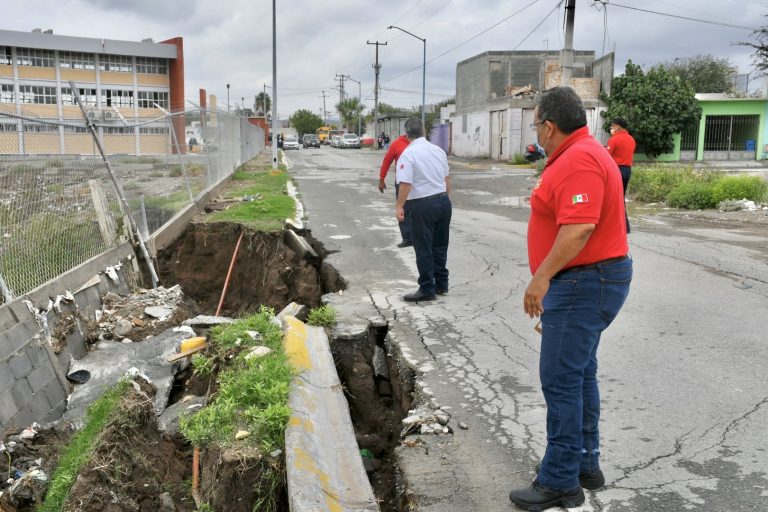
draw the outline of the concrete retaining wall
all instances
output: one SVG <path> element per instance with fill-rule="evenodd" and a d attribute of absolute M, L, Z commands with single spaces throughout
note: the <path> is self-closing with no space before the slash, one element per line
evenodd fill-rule
<path fill-rule="evenodd" d="M 0 307 L 0 431 L 28 426 L 35 421 L 43 423 L 58 419 L 65 410 L 70 387 L 65 377 L 72 357 L 78 358 L 85 352 L 86 322 L 94 321 L 96 310 L 101 308 L 101 297 L 109 291 L 127 294 L 138 276 L 134 251 L 129 243 L 125 243 L 92 259 L 12 302 Z"/>

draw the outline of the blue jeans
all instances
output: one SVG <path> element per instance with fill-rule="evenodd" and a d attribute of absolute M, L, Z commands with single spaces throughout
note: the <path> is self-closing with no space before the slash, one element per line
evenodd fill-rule
<path fill-rule="evenodd" d="M 539 483 L 552 489 L 569 490 L 579 486 L 578 473 L 592 473 L 599 469 L 599 434 L 600 400 L 597 377 L 597 351 L 602 331 L 608 327 L 621 309 L 628 295 L 632 274 L 632 260 L 628 258 L 621 261 L 599 264 L 595 268 L 566 270 L 551 278 L 550 287 L 543 300 L 544 312 L 541 317 L 542 335 L 539 372 L 543 392 L 547 406 L 547 447 L 537 479 Z"/>
<path fill-rule="evenodd" d="M 404 211 L 405 217 L 402 222 L 398 222 L 398 226 L 401 234 L 402 242 L 410 243 L 411 241 L 410 225 L 411 223 L 408 204 L 407 200 L 404 206 Z M 399 183 L 395 183 L 395 188 L 396 200 L 399 194 Z"/>
<path fill-rule="evenodd" d="M 420 291 L 427 295 L 434 295 L 437 288 L 448 290 L 448 271 L 446 267 L 449 238 L 449 228 L 452 212 L 452 205 L 447 195 L 443 194 L 436 197 L 422 198 L 406 201 L 406 211 L 409 211 L 411 222 L 411 236 L 416 255 L 416 261 L 419 274 L 418 282 Z"/>

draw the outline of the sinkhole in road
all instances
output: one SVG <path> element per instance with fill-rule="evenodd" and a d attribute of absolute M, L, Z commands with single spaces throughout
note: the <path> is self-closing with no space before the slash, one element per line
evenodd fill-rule
<path fill-rule="evenodd" d="M 312 308 L 321 305 L 323 294 L 337 292 L 346 288 L 346 280 L 325 260 L 328 254 L 323 245 L 305 231 L 304 237 L 315 251 L 317 258 L 302 256 L 287 246 L 285 232 L 257 232 L 234 223 L 192 223 L 180 237 L 158 255 L 158 271 L 164 286 L 180 284 L 186 295 L 194 299 L 202 314 L 213 314 L 216 310 L 234 250 L 241 232 L 243 237 L 222 309 L 221 315 L 236 317 L 255 312 L 263 304 L 277 311 L 294 301 Z M 331 348 L 338 374 L 346 394 L 359 448 L 370 481 L 383 512 L 398 512 L 406 509 L 403 487 L 398 474 L 394 451 L 400 441 L 401 421 L 411 406 L 414 384 L 413 375 L 401 361 L 398 348 L 388 335 L 388 326 L 370 324 L 366 332 L 356 337 L 340 339 L 329 336 Z M 223 456 L 203 457 L 203 475 L 238 475 L 236 468 L 204 467 L 222 463 Z M 207 383 L 180 382 L 173 395 L 180 398 L 188 386 L 195 385 L 204 389 Z M 224 509 L 235 505 L 230 502 L 223 502 Z M 240 503 L 249 501 L 241 497 Z"/>

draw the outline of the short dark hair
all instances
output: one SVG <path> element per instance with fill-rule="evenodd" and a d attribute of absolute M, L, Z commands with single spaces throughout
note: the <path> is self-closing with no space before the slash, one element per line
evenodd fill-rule
<path fill-rule="evenodd" d="M 421 119 L 412 117 L 406 120 L 405 125 L 406 136 L 410 139 L 414 139 L 425 136 L 424 127 L 421 121 Z"/>
<path fill-rule="evenodd" d="M 560 130 L 566 134 L 570 134 L 576 130 L 587 125 L 586 112 L 582 101 L 573 88 L 565 86 L 558 86 L 543 92 L 538 98 L 537 102 L 539 118 L 542 122 L 546 120 L 554 123 Z"/>
<path fill-rule="evenodd" d="M 628 125 L 625 119 L 621 117 L 617 117 L 612 120 L 611 124 L 614 124 L 619 126 L 624 129 L 628 129 Z"/>

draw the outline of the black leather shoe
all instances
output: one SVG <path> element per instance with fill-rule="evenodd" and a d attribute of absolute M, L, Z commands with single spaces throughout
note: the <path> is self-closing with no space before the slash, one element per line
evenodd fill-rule
<path fill-rule="evenodd" d="M 424 293 L 419 290 L 413 293 L 407 294 L 404 296 L 404 300 L 408 302 L 431 301 L 436 299 L 436 295 L 433 294 L 429 295 Z"/>
<path fill-rule="evenodd" d="M 582 472 L 579 475 L 579 482 L 582 487 L 589 490 L 597 490 L 605 485 L 605 478 L 603 472 L 599 469 L 595 472 L 590 473 Z M 535 466 L 535 472 L 538 474 L 541 468 L 541 462 Z"/>
<path fill-rule="evenodd" d="M 519 507 L 529 511 L 542 511 L 552 507 L 559 506 L 565 508 L 572 508 L 580 506 L 584 503 L 585 499 L 584 493 L 581 487 L 573 490 L 565 491 L 561 491 L 548 488 L 535 481 L 529 486 L 525 488 L 512 490 L 509 496 L 511 501 Z"/>
<path fill-rule="evenodd" d="M 399 248 L 403 248 L 410 247 L 413 245 L 412 242 L 408 241 L 403 241 L 396 246 Z"/>
<path fill-rule="evenodd" d="M 446 288 L 437 288 L 436 290 L 436 294 L 439 295 L 444 295 L 448 293 L 448 289 Z"/>

